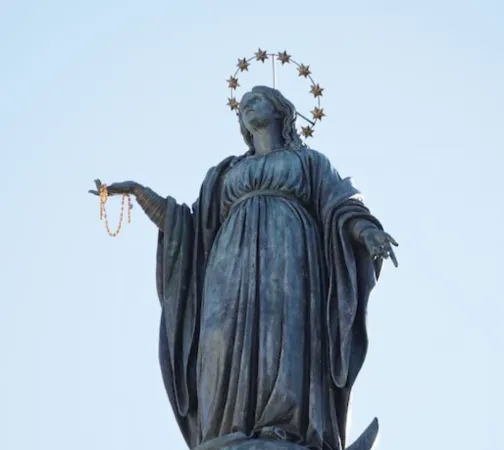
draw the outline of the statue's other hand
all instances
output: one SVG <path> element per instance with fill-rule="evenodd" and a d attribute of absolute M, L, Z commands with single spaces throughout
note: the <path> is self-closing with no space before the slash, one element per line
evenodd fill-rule
<path fill-rule="evenodd" d="M 374 228 L 363 231 L 363 242 L 368 252 L 373 259 L 381 258 L 384 259 L 390 258 L 396 268 L 398 266 L 398 262 L 393 250 L 393 246 L 398 246 L 398 244 L 392 236 L 382 230 Z"/>
<path fill-rule="evenodd" d="M 123 181 L 125 182 L 114 183 L 107 186 L 107 191 L 109 196 L 116 195 L 120 195 L 127 194 L 134 195 L 137 187 L 140 187 L 139 183 L 132 181 Z M 99 196 L 100 189 L 102 185 L 101 181 L 98 179 L 95 180 L 96 190 L 89 190 L 88 192 L 94 195 Z"/>

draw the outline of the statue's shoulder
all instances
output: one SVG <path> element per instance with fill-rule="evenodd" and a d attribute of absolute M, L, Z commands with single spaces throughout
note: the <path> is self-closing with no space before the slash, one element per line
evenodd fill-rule
<path fill-rule="evenodd" d="M 207 171 L 206 178 L 218 176 L 227 170 L 240 158 L 234 155 L 230 155 L 215 165 L 210 167 Z"/>
<path fill-rule="evenodd" d="M 307 147 L 303 149 L 302 148 L 302 152 L 305 156 L 307 158 L 311 161 L 318 164 L 322 163 L 326 163 L 330 161 L 329 160 L 325 154 L 317 150 L 312 148 Z"/>
<path fill-rule="evenodd" d="M 210 167 L 207 171 L 202 183 L 201 188 L 201 193 L 205 190 L 212 190 L 214 186 L 218 185 L 222 181 L 223 177 L 226 173 L 235 163 L 239 158 L 236 156 L 232 155 L 225 158 L 221 161 L 215 165 Z"/>

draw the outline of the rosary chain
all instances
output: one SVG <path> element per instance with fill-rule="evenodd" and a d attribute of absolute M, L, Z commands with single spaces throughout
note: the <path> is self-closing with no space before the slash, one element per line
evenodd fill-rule
<path fill-rule="evenodd" d="M 121 201 L 121 207 L 118 225 L 115 231 L 111 231 L 105 206 L 109 196 L 107 187 L 104 183 L 103 185 L 101 185 L 99 194 L 100 196 L 100 220 L 104 220 L 106 230 L 109 236 L 114 237 L 118 236 L 121 230 L 123 222 L 124 216 L 124 210 L 126 199 L 128 202 L 128 223 L 131 223 L 131 215 L 132 203 L 129 194 L 123 194 Z"/>

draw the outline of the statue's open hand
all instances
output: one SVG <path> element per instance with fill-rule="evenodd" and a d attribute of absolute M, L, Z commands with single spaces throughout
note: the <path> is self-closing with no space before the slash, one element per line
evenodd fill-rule
<path fill-rule="evenodd" d="M 124 182 L 114 183 L 107 186 L 107 191 L 109 196 L 116 195 L 128 194 L 133 195 L 135 194 L 136 188 L 140 186 L 139 183 L 132 181 L 126 181 Z M 100 189 L 102 185 L 101 181 L 99 179 L 95 179 L 96 190 L 89 190 L 88 192 L 95 195 L 100 196 Z"/>
<path fill-rule="evenodd" d="M 390 258 L 396 268 L 398 266 L 398 262 L 393 250 L 393 246 L 398 246 L 398 244 L 392 236 L 381 230 L 376 228 L 372 228 L 364 231 L 362 236 L 363 242 L 368 252 L 373 259 L 381 258 L 383 259 Z"/>

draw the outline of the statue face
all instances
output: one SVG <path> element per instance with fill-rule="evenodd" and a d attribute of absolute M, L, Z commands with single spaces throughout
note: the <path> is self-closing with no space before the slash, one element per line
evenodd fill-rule
<path fill-rule="evenodd" d="M 256 130 L 264 127 L 270 124 L 278 118 L 278 114 L 272 102 L 261 92 L 252 92 L 245 93 L 240 103 L 240 114 L 245 127 L 252 133 Z"/>

